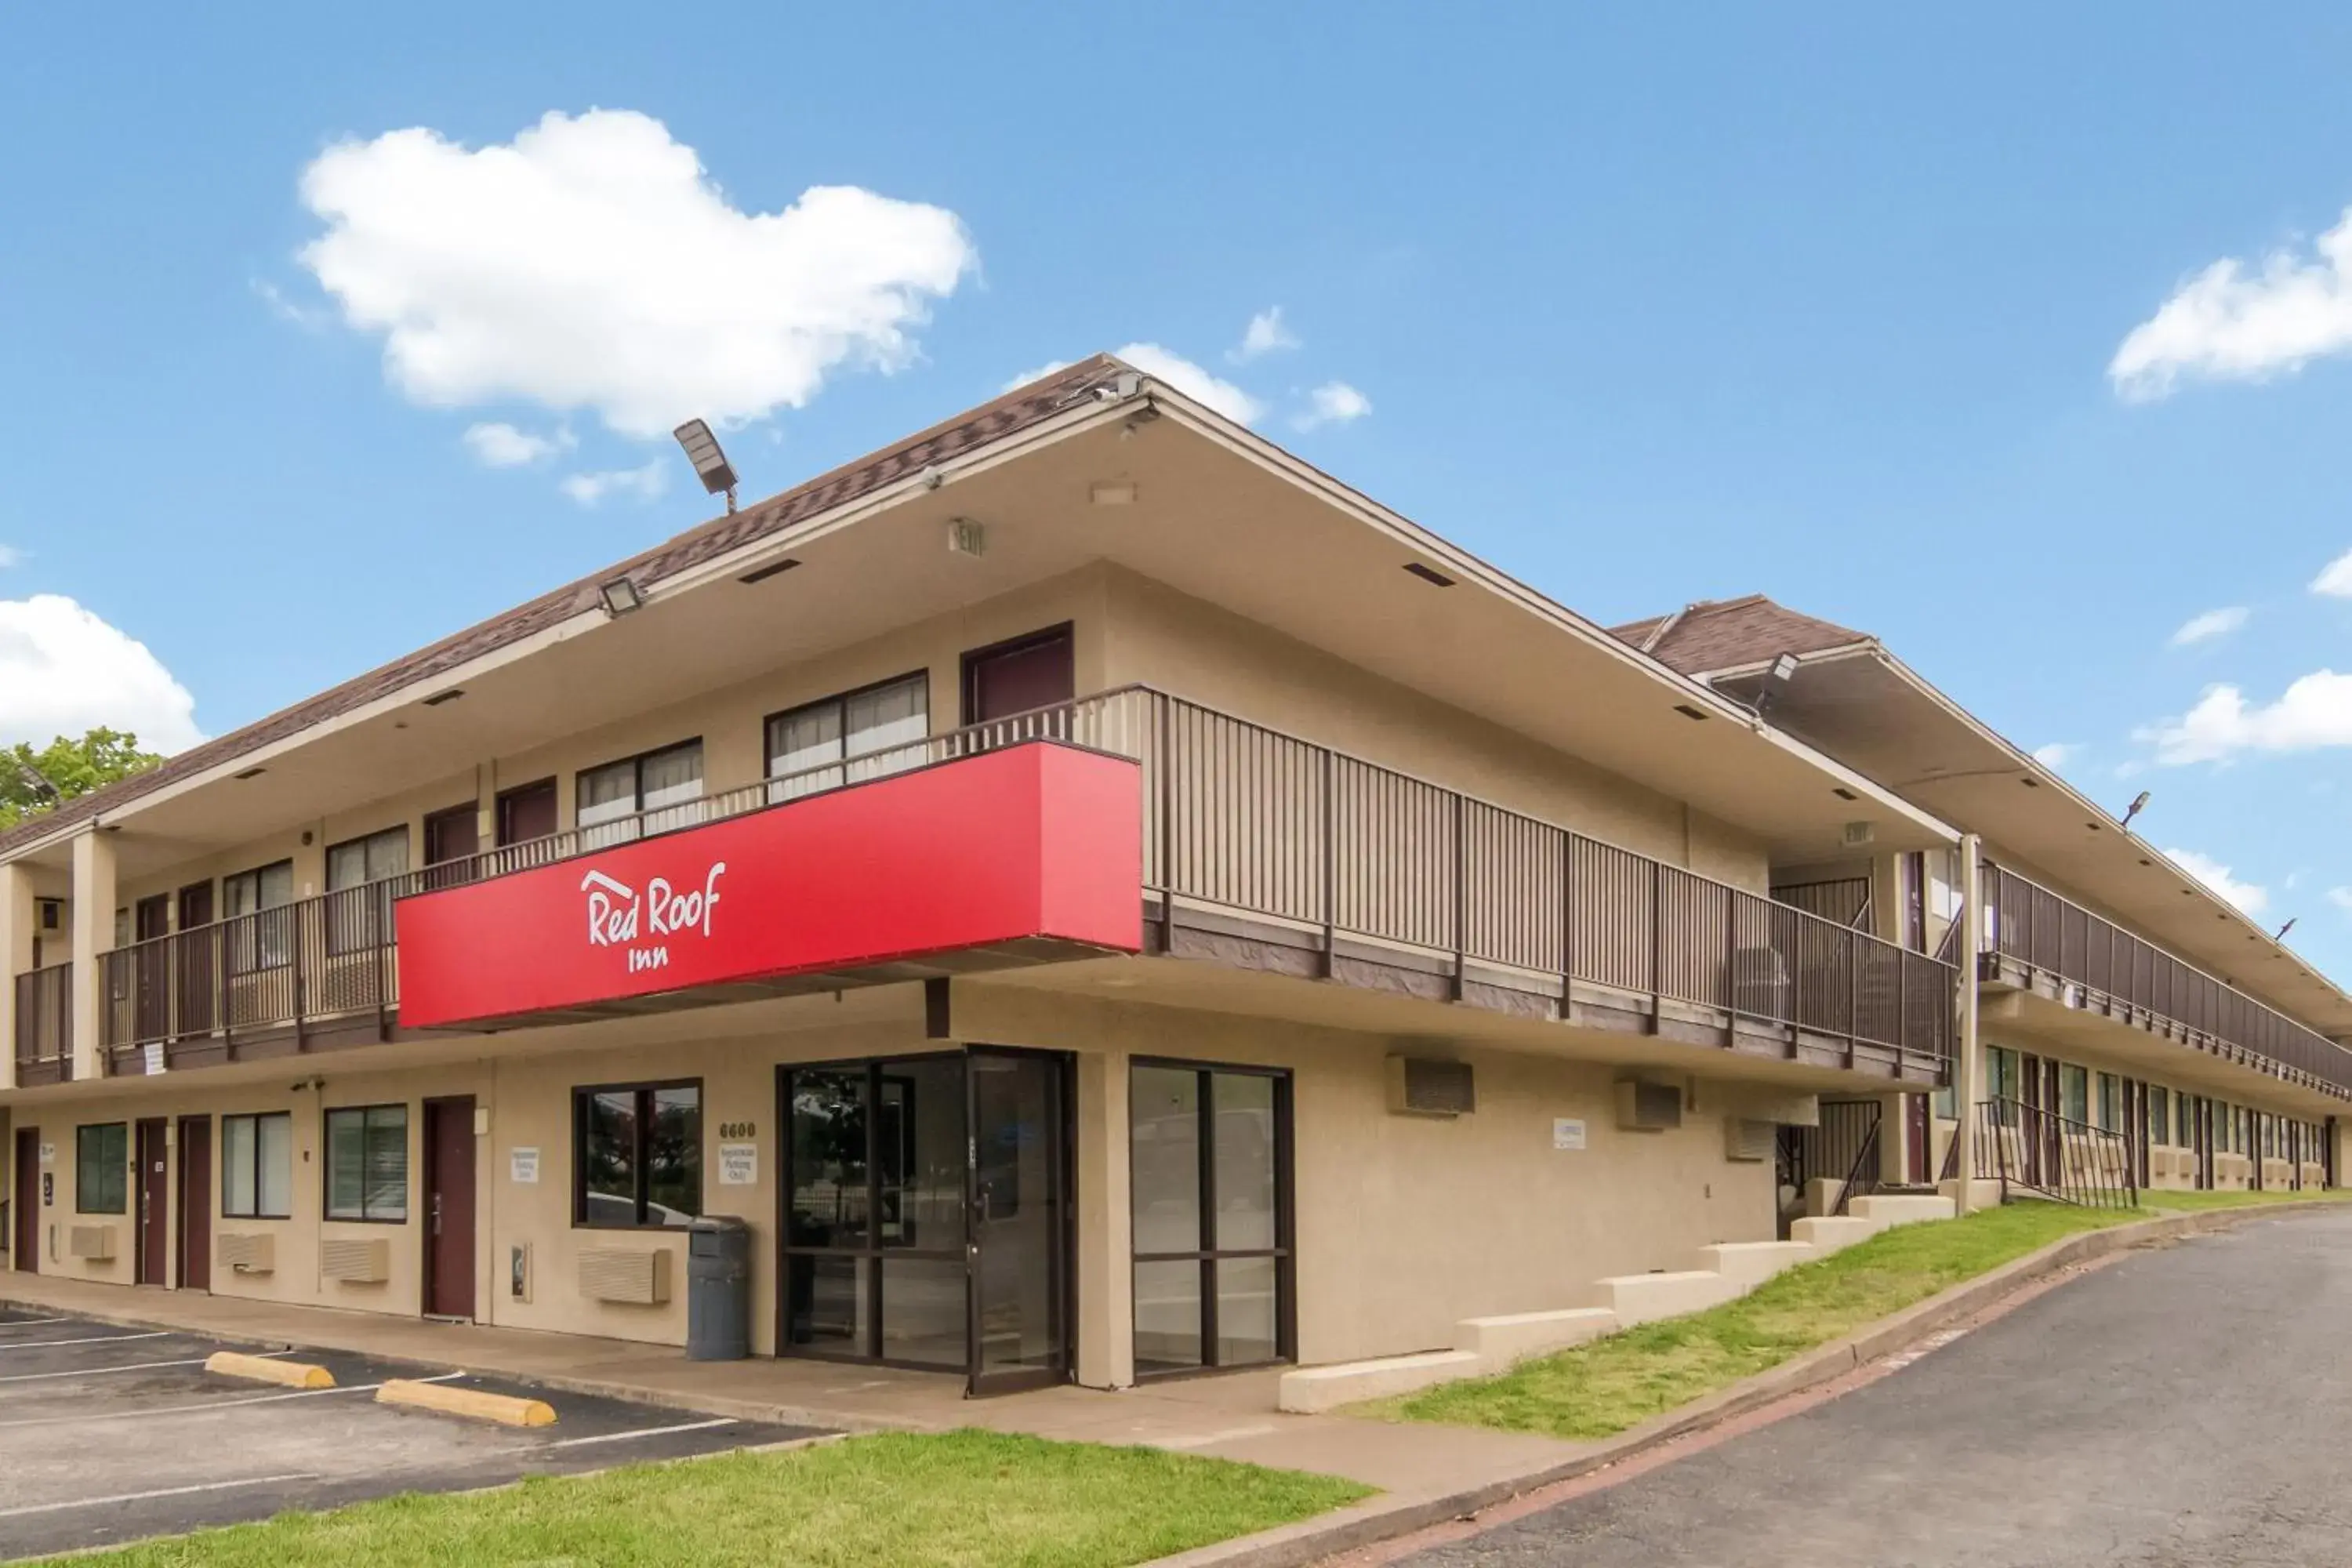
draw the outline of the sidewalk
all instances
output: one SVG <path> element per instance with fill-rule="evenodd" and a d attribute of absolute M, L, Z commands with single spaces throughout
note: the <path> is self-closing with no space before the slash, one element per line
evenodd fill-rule
<path fill-rule="evenodd" d="M 1268 1466 L 1343 1476 L 1380 1489 L 1391 1501 L 1446 1497 L 1485 1489 L 1573 1461 L 1599 1446 L 1516 1434 L 1277 1413 L 1274 1406 L 1278 1370 L 1201 1377 L 1111 1394 L 1069 1386 L 988 1399 L 966 1400 L 961 1377 L 815 1361 L 759 1358 L 740 1362 L 691 1363 L 675 1347 L 538 1331 L 453 1324 L 17 1273 L 0 1274 L 0 1301 L 263 1345 L 299 1345 L 523 1379 L 561 1390 L 766 1422 L 846 1430 L 942 1430 L 970 1426 L 1071 1441 L 1159 1447 Z"/>

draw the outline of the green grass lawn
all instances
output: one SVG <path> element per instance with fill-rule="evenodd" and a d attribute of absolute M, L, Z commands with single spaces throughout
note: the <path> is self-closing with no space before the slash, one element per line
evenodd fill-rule
<path fill-rule="evenodd" d="M 561 1568 L 646 1565 L 841 1568 L 919 1563 L 933 1568 L 1094 1568 L 1130 1564 L 1303 1519 L 1370 1495 L 1349 1481 L 1139 1447 L 1108 1447 L 968 1430 L 940 1435 L 879 1435 L 784 1452 L 747 1453 L 572 1478 L 537 1478 L 510 1488 L 464 1495 L 404 1496 L 319 1514 L 299 1514 L 72 1558 L 76 1568 L 470 1568 L 491 1564 Z"/>
<path fill-rule="evenodd" d="M 1397 1419 L 1478 1426 L 1576 1439 L 1602 1438 L 1759 1373 L 2074 1233 L 2150 1217 L 2141 1211 L 2085 1209 L 2042 1204 L 2016 1204 L 1952 1220 L 1903 1226 L 1819 1260 L 1787 1270 L 1737 1301 L 1697 1313 L 1637 1327 L 1557 1354 L 1522 1363 L 1509 1372 L 1353 1407 L 1355 1413 Z"/>

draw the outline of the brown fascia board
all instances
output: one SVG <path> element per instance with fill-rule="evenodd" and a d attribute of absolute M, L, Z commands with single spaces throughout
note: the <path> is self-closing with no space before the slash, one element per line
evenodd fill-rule
<path fill-rule="evenodd" d="M 0 834 L 0 856 L 50 838 L 164 788 L 191 779 L 514 645 L 596 606 L 599 585 L 625 574 L 645 588 L 920 473 L 925 468 L 971 453 L 1060 414 L 1130 369 L 1109 355 L 1096 355 L 738 511 L 698 525 L 635 557 L 617 563 L 231 732 L 174 754 L 156 768 L 82 795 Z"/>

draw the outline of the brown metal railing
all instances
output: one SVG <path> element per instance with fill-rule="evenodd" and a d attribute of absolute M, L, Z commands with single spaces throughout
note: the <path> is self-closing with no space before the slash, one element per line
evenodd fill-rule
<path fill-rule="evenodd" d="M 1142 772 L 1144 889 L 1171 919 L 1180 904 L 1275 921 L 1319 941 L 1327 956 L 1346 938 L 1416 952 L 1448 968 L 1457 995 L 1474 962 L 1563 984 L 1578 981 L 1629 994 L 1649 1007 L 1683 1003 L 1941 1063 L 1950 1053 L 1952 966 L 1782 904 L 1459 793 L 1144 687 L 1129 687 L 667 807 L 565 832 L 107 953 L 109 1047 L 394 1009 L 398 999 L 390 906 L 398 896 L 509 873 L 631 839 L 680 830 L 884 774 L 1042 738 L 1086 746 L 1137 761 Z"/>
<path fill-rule="evenodd" d="M 70 1078 L 72 1067 L 72 965 L 69 961 L 15 976 L 15 1057 L 19 1082 L 58 1080 Z"/>
<path fill-rule="evenodd" d="M 2053 1110 L 2006 1098 L 1978 1102 L 1971 1120 L 1977 1180 L 1999 1180 L 2004 1203 L 2018 1194 L 2087 1207 L 2126 1209 L 2137 1207 L 2140 1185 L 2133 1137 L 2068 1118 Z M 1959 1141 L 1956 1137 L 1947 1154 L 1942 1179 L 1956 1178 Z"/>
<path fill-rule="evenodd" d="M 1985 951 L 2086 988 L 2200 1035 L 2223 1051 L 2256 1056 L 2285 1076 L 2302 1078 L 2340 1091 L 2352 1092 L 2352 1052 L 2211 975 L 2013 871 L 1989 863 L 1984 868 Z"/>

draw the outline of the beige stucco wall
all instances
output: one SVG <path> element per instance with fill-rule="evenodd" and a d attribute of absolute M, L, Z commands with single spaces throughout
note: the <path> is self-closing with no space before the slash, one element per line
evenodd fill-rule
<path fill-rule="evenodd" d="M 1578 1304 L 1597 1278 L 1690 1265 L 1696 1247 L 1772 1236 L 1771 1164 L 1727 1161 L 1721 1121 L 1733 1089 L 1704 1082 L 1679 1131 L 1643 1134 L 1616 1129 L 1609 1067 L 1492 1051 L 1463 1052 L 1477 1071 L 1478 1111 L 1452 1121 L 1390 1114 L 1383 1060 L 1399 1044 L 1381 1037 L 1206 1013 L 1108 1004 L 1039 992 L 960 989 L 956 1032 L 972 1042 L 1069 1049 L 1077 1057 L 1081 1372 L 1097 1384 L 1129 1381 L 1125 1104 L 1129 1065 L 1137 1055 L 1284 1067 L 1293 1071 L 1301 1359 L 1323 1363 L 1448 1344 L 1459 1318 Z M 215 1293 L 404 1314 L 420 1310 L 424 1097 L 472 1094 L 488 1121 L 478 1144 L 478 1317 L 502 1325 L 678 1343 L 686 1331 L 683 1237 L 673 1233 L 586 1230 L 571 1225 L 572 1091 L 583 1086 L 686 1078 L 703 1082 L 704 1211 L 742 1215 L 755 1228 L 754 1339 L 762 1353 L 774 1348 L 779 1063 L 932 1050 L 911 1004 L 891 1017 L 826 1027 L 816 999 L 785 1029 L 730 1034 L 728 1008 L 693 1016 L 709 1033 L 655 1047 L 554 1050 L 571 1029 L 507 1039 L 511 1055 L 432 1067 L 378 1068 L 369 1058 L 406 1047 L 375 1047 L 285 1064 L 288 1070 L 225 1088 L 196 1070 L 15 1108 L 55 1149 L 56 1205 L 44 1215 L 43 1271 L 127 1284 L 133 1276 L 133 1217 L 85 1217 L 121 1227 L 110 1263 L 61 1257 L 75 1215 L 74 1127 L 93 1122 L 186 1115 L 289 1110 L 294 1114 L 294 1216 L 284 1221 L 214 1220 L 214 1236 L 262 1229 L 278 1236 L 275 1272 L 241 1277 L 215 1263 Z M 395 1226 L 324 1222 L 320 1107 L 391 1102 L 410 1107 L 410 1219 Z M 583 1300 L 576 1282 L 579 1253 L 590 1247 L 672 1248 L 674 1297 L 666 1307 L 623 1306 Z M 319 1241 L 346 1234 L 391 1241 L 393 1279 L 372 1286 L 319 1279 Z M 719 1127 L 736 1121 L 755 1125 L 759 1179 L 742 1187 L 718 1182 Z M 509 1248 L 531 1248 L 530 1300 L 508 1294 Z M 1582 1119 L 1589 1146 L 1576 1152 L 1553 1148 L 1554 1119 Z M 538 1182 L 513 1180 L 517 1148 L 538 1150 Z M 1444 1042 L 1415 1041 L 1414 1052 L 1446 1051 Z M 217 1210 L 219 1134 L 210 1204 Z"/>

